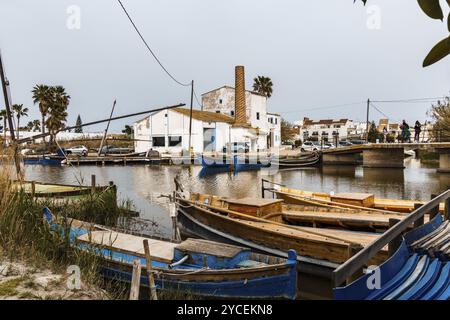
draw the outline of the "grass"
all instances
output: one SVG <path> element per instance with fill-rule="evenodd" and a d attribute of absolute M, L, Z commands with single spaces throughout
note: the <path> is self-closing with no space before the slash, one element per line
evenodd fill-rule
<path fill-rule="evenodd" d="M 125 209 L 117 205 L 115 190 L 111 189 L 90 194 L 75 201 L 55 202 L 51 200 L 39 201 L 27 194 L 22 190 L 14 190 L 12 183 L 15 173 L 12 158 L 9 153 L 4 151 L 0 168 L 0 251 L 11 260 L 25 261 L 28 266 L 34 266 L 38 268 L 46 268 L 65 275 L 67 265 L 78 265 L 81 269 L 83 282 L 93 286 L 109 286 L 98 274 L 99 259 L 92 252 L 77 250 L 71 245 L 70 236 L 70 226 L 65 218 L 69 217 L 95 223 L 114 226 L 119 217 L 124 213 Z M 49 205 L 63 222 L 61 226 L 63 232 L 55 232 L 43 217 L 43 208 Z M 16 286 L 25 279 L 4 281 L 0 286 L 0 295 L 14 295 Z M 116 294 L 115 288 L 111 287 L 110 298 L 115 298 Z M 33 289 L 31 284 L 28 289 Z M 121 296 L 120 291 L 117 295 Z"/>
<path fill-rule="evenodd" d="M 16 278 L 0 282 L 0 297 L 7 297 L 14 296 L 18 294 L 17 287 L 24 281 L 24 277 L 20 277 Z"/>

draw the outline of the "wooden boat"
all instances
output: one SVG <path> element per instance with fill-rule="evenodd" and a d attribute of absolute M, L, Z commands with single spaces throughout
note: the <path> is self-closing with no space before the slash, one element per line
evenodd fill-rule
<path fill-rule="evenodd" d="M 38 198 L 60 198 L 77 197 L 89 194 L 93 191 L 91 186 L 75 185 L 60 184 L 39 182 L 33 181 L 14 181 L 13 186 L 18 190 L 23 188 L 24 192 Z M 116 187 L 112 184 L 108 186 L 96 186 L 96 191 L 103 191 L 109 188 L 114 188 Z"/>
<path fill-rule="evenodd" d="M 277 158 L 272 161 L 272 165 L 281 169 L 291 169 L 303 167 L 307 167 L 314 166 L 320 162 L 320 156 L 318 153 L 314 152 L 313 153 L 309 153 L 293 158 Z"/>
<path fill-rule="evenodd" d="M 36 165 L 55 166 L 60 166 L 63 160 L 65 160 L 65 157 L 59 156 L 43 155 L 45 156 L 27 156 L 23 158 L 23 163 L 26 165 Z"/>
<path fill-rule="evenodd" d="M 379 210 L 406 213 L 413 212 L 415 204 L 422 204 L 425 202 L 412 200 L 404 200 L 377 198 L 372 194 L 364 193 L 342 193 L 332 194 L 321 192 L 317 192 L 294 189 L 280 186 L 275 186 L 273 189 L 265 189 L 274 193 L 279 199 L 283 199 L 286 203 L 297 204 L 303 204 L 325 206 L 329 205 L 349 208 L 354 209 L 363 209 L 365 208 L 372 211 Z M 444 208 L 444 204 L 440 204 L 440 211 L 443 212 Z"/>
<path fill-rule="evenodd" d="M 203 238 L 246 246 L 267 253 L 285 256 L 285 250 L 294 249 L 299 255 L 297 260 L 329 267 L 335 267 L 349 258 L 349 247 L 355 246 L 366 246 L 376 239 L 379 235 L 374 233 L 356 232 L 332 229 L 292 226 L 284 223 L 262 218 L 262 215 L 279 205 L 279 200 L 255 199 L 250 203 L 250 199 L 243 199 L 239 202 L 224 200 L 214 196 L 194 194 L 190 195 L 189 199 L 178 197 L 177 202 L 179 206 L 178 219 L 182 231 L 189 235 L 195 235 Z M 371 263 L 383 261 L 387 256 L 384 249 Z M 260 202 L 255 204 L 255 200 Z"/>
<path fill-rule="evenodd" d="M 270 161 L 263 163 L 256 159 L 242 158 L 235 154 L 231 159 L 229 158 L 218 158 L 201 156 L 201 163 L 203 168 L 218 169 L 227 169 L 230 171 L 236 171 L 234 172 L 240 171 L 257 170 L 270 167 L 271 165 Z"/>
<path fill-rule="evenodd" d="M 143 270 L 141 274 L 146 275 L 145 268 L 146 262 L 142 240 L 147 239 L 149 243 L 151 255 L 151 263 L 155 278 L 156 288 L 162 290 L 176 290 L 196 295 L 226 298 L 283 298 L 292 299 L 296 298 L 297 286 L 296 254 L 292 249 L 287 254 L 287 259 L 256 253 L 247 248 L 196 239 L 188 239 L 180 243 L 141 237 L 114 231 L 107 228 L 71 219 L 70 226 L 71 239 L 74 246 L 81 250 L 93 250 L 102 259 L 101 272 L 106 277 L 131 283 L 131 278 L 133 261 L 139 260 Z M 44 213 L 46 219 L 56 229 L 62 229 L 57 221 L 47 208 Z M 148 276 L 141 276 L 141 286 L 148 287 Z"/>

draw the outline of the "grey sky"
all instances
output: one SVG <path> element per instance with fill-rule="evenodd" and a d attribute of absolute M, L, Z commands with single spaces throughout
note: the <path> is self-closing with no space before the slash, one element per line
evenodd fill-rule
<path fill-rule="evenodd" d="M 353 0 L 220 0 L 156 0 L 150 1 L 122 0 L 149 43 L 166 66 L 183 83 L 195 79 L 197 92 L 201 93 L 225 84 L 233 84 L 235 64 L 245 64 L 247 85 L 251 87 L 253 76 L 264 75 L 271 77 L 274 83 L 274 95 L 269 101 L 269 111 L 280 113 L 291 122 L 307 116 L 314 118 L 351 118 L 357 120 L 365 120 L 365 104 L 326 109 L 310 110 L 314 108 L 365 101 L 369 97 L 376 100 L 434 97 L 450 94 L 450 57 L 426 69 L 421 68 L 422 60 L 432 46 L 447 35 L 445 24 L 428 18 L 420 10 L 415 0 L 370 0 L 368 5 L 378 5 L 381 10 L 381 30 L 370 30 L 366 25 L 369 15 L 361 4 L 353 4 Z M 72 97 L 69 113 L 69 124 L 73 124 L 80 113 L 84 122 L 107 117 L 113 101 L 117 97 L 117 114 L 135 112 L 158 106 L 189 102 L 189 89 L 179 86 L 166 76 L 148 53 L 115 0 L 0 0 L 0 43 L 14 103 L 22 103 L 31 108 L 30 117 L 22 122 L 38 118 L 37 106 L 32 105 L 30 89 L 37 83 L 62 84 Z M 405 118 L 409 121 L 425 119 L 430 103 L 388 104 L 379 103 L 378 107 L 395 121 Z M 81 30 L 70 30 L 66 27 L 67 9 L 71 4 L 81 7 Z M 134 120 L 115 122 L 112 128 L 117 131 Z M 371 119 L 378 119 L 381 115 L 373 109 Z M 88 129 L 100 130 L 102 126 Z"/>

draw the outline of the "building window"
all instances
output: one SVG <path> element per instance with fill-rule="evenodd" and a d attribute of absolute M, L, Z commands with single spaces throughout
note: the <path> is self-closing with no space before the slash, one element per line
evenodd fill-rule
<path fill-rule="evenodd" d="M 169 136 L 169 147 L 181 147 L 182 141 L 182 137 L 180 136 Z"/>
<path fill-rule="evenodd" d="M 232 110 L 230 113 L 231 116 L 234 116 L 235 114 L 236 113 Z"/>
<path fill-rule="evenodd" d="M 275 118 L 275 124 L 277 124 L 277 118 Z"/>
<path fill-rule="evenodd" d="M 220 113 L 220 110 L 216 110 L 216 113 Z"/>
<path fill-rule="evenodd" d="M 219 104 L 222 104 L 222 99 L 219 99 Z"/>
<path fill-rule="evenodd" d="M 165 147 L 165 137 L 163 136 L 161 137 L 152 137 L 152 143 L 153 147 Z"/>
<path fill-rule="evenodd" d="M 256 114 L 256 119 L 259 120 L 260 120 L 260 114 L 258 111 Z"/>

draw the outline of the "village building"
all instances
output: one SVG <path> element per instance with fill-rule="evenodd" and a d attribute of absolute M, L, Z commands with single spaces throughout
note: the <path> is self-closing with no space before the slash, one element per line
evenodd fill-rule
<path fill-rule="evenodd" d="M 235 70 L 235 88 L 228 86 L 224 86 L 206 93 L 202 94 L 202 110 L 192 110 L 192 120 L 191 135 L 189 134 L 190 120 L 190 108 L 177 108 L 159 111 L 152 114 L 145 118 L 138 121 L 134 124 L 135 152 L 144 152 L 151 149 L 163 153 L 177 154 L 189 150 L 189 140 L 191 140 L 191 150 L 196 153 L 211 152 L 222 152 L 230 148 L 231 144 L 247 145 L 250 152 L 273 150 L 281 145 L 281 117 L 277 114 L 267 112 L 267 97 L 255 92 L 245 90 L 244 66 L 237 66 Z"/>
<path fill-rule="evenodd" d="M 309 140 L 318 141 L 334 141 L 335 137 L 337 137 L 340 139 L 345 139 L 347 136 L 348 130 L 352 125 L 352 120 L 346 119 L 332 119 L 312 120 L 307 117 L 306 116 L 303 120 L 298 122 L 300 132 L 299 133 L 301 138 L 305 141 Z"/>

